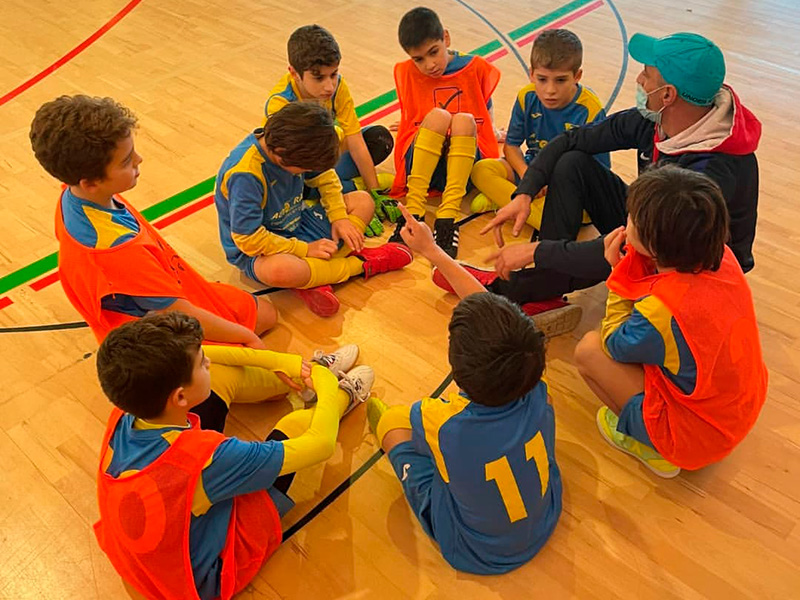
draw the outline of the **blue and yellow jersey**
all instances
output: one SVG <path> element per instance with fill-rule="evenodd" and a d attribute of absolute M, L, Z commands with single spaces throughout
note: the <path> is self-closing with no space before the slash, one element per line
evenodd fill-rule
<path fill-rule="evenodd" d="M 433 459 L 436 470 L 431 492 L 431 523 L 443 555 L 455 568 L 475 573 L 502 573 L 522 564 L 535 555 L 544 544 L 554 529 L 561 511 L 562 484 L 555 457 L 555 423 L 553 407 L 547 402 L 547 385 L 542 382 L 522 398 L 501 407 L 490 407 L 471 402 L 464 395 L 452 394 L 448 400 L 427 398 L 411 406 L 412 442 L 416 451 Z"/>
<path fill-rule="evenodd" d="M 695 388 L 697 376 L 696 362 L 681 330 L 673 315 L 664 303 L 653 295 L 646 296 L 634 302 L 626 299 L 613 292 L 609 291 L 605 316 L 602 324 L 601 333 L 604 349 L 609 356 L 618 362 L 654 365 L 660 367 L 665 376 L 684 394 L 691 394 Z"/>
<path fill-rule="evenodd" d="M 335 122 L 340 139 L 361 132 L 361 127 L 355 109 L 354 102 L 344 78 L 339 74 L 338 83 L 331 99 L 320 103 L 330 111 Z M 302 99 L 294 79 L 290 73 L 286 73 L 272 90 L 265 104 L 265 124 L 267 119 L 288 104 Z"/>
<path fill-rule="evenodd" d="M 322 202 L 331 223 L 347 216 L 340 183 L 333 169 L 314 177 L 292 174 L 270 160 L 260 144 L 258 136 L 260 129 L 242 141 L 224 161 L 217 176 L 215 190 L 215 203 L 218 214 L 220 238 L 229 262 L 242 269 L 251 256 L 287 253 L 302 257 L 306 256 L 309 244 L 292 236 L 300 221 L 301 212 L 307 208 L 303 198 L 303 184 L 319 188 Z"/>
<path fill-rule="evenodd" d="M 513 146 L 521 146 L 526 143 L 525 161 L 530 163 L 541 149 L 553 138 L 570 129 L 590 123 L 604 120 L 606 116 L 600 101 L 593 91 L 586 87 L 578 84 L 575 95 L 570 103 L 562 109 L 555 110 L 545 107 L 539 99 L 535 89 L 535 84 L 531 83 L 520 90 L 513 108 L 507 131 L 506 144 Z M 596 156 L 597 160 L 610 169 L 610 160 L 608 152 Z"/>
<path fill-rule="evenodd" d="M 112 248 L 131 240 L 139 234 L 140 227 L 136 217 L 122 204 L 113 199 L 114 208 L 110 209 L 77 197 L 67 187 L 61 197 L 61 207 L 64 225 L 70 236 L 83 246 L 100 250 Z M 101 302 L 102 309 L 139 317 L 143 316 L 152 310 L 161 310 L 167 308 L 175 302 L 176 298 L 168 297 L 144 297 L 117 294 L 102 297 Z"/>
<path fill-rule="evenodd" d="M 280 473 L 284 459 L 283 445 L 279 442 L 248 442 L 229 437 L 219 445 L 204 468 L 194 494 L 189 536 L 189 550 L 194 578 L 200 599 L 207 600 L 218 597 L 222 562 L 220 556 L 225 545 L 234 497 L 260 490 L 268 490 Z M 109 442 L 108 464 L 102 466 L 105 472 L 117 478 L 131 475 L 145 468 L 165 452 L 186 427 L 164 426 L 151 424 L 126 414 L 121 419 Z"/>

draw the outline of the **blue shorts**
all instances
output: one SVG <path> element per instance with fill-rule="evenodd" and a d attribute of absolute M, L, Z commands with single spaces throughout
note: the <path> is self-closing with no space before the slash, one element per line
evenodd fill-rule
<path fill-rule="evenodd" d="M 644 393 L 640 393 L 631 397 L 625 405 L 620 413 L 617 427 L 617 431 L 625 435 L 627 435 L 648 446 L 655 449 L 645 426 L 642 410 L 642 405 L 644 398 Z"/>
<path fill-rule="evenodd" d="M 388 457 L 402 486 L 406 497 L 409 504 L 427 535 L 435 539 L 431 516 L 431 491 L 435 470 L 435 466 L 432 458 L 420 454 L 414 450 L 413 443 L 409 441 L 398 444 L 389 452 Z"/>
<path fill-rule="evenodd" d="M 431 177 L 429 184 L 429 189 L 437 190 L 441 192 L 445 189 L 447 176 L 447 150 L 449 146 L 449 138 L 447 138 L 443 147 L 441 156 Z M 410 174 L 413 162 L 413 158 L 414 142 L 412 142 L 407 151 L 405 157 L 405 161 L 406 175 Z M 481 159 L 480 151 L 476 148 L 475 162 Z M 471 190 L 473 186 L 470 179 L 467 186 L 467 191 Z"/>
<path fill-rule="evenodd" d="M 270 232 L 288 238 L 296 238 L 302 241 L 309 243 L 322 239 L 332 239 L 332 232 L 331 225 L 324 207 L 319 203 L 315 203 L 310 205 L 306 205 L 302 211 L 296 228 L 292 232 L 282 231 L 272 231 Z M 246 276 L 263 284 L 256 276 L 254 268 L 255 262 L 258 257 L 247 257 L 248 259 L 243 264 L 242 269 Z"/>

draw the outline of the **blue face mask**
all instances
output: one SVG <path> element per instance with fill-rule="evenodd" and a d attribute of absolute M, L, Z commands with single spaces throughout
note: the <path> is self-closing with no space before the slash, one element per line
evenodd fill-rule
<path fill-rule="evenodd" d="M 637 82 L 636 99 L 636 108 L 644 118 L 657 124 L 661 124 L 662 112 L 665 107 L 663 107 L 658 111 L 654 111 L 646 107 L 649 95 L 662 89 L 667 86 L 662 86 L 650 92 L 646 92 L 644 88 L 639 84 Z"/>

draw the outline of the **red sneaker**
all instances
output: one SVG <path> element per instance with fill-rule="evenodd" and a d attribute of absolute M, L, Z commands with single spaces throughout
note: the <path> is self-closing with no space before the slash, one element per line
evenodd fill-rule
<path fill-rule="evenodd" d="M 330 317 L 334 315 L 338 312 L 340 305 L 339 301 L 330 285 L 324 285 L 308 289 L 294 289 L 292 290 L 297 296 L 301 298 L 310 310 L 315 314 L 321 317 Z"/>
<path fill-rule="evenodd" d="M 477 268 L 465 263 L 458 263 L 470 273 L 486 288 L 496 280 L 498 276 L 496 272 Z M 434 267 L 432 271 L 432 280 L 434 284 L 449 293 L 456 293 L 447 280 L 440 272 L 438 268 Z"/>
<path fill-rule="evenodd" d="M 568 333 L 576 328 L 582 317 L 582 308 L 577 305 L 572 305 L 560 298 L 555 298 L 543 301 L 527 303 L 521 306 L 522 311 L 531 317 L 538 329 L 548 338 Z"/>
<path fill-rule="evenodd" d="M 397 243 L 387 243 L 378 247 L 372 248 L 364 248 L 359 252 L 354 252 L 350 254 L 356 256 L 363 260 L 364 278 L 367 279 L 377 274 L 402 269 L 413 261 L 413 253 L 407 246 Z"/>

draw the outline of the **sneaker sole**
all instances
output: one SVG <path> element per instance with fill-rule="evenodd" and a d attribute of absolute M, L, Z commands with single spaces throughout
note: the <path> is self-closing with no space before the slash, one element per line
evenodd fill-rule
<path fill-rule="evenodd" d="M 302 299 L 311 312 L 321 317 L 326 318 L 334 316 L 338 312 L 340 305 L 338 298 L 329 294 L 321 293 L 311 293 L 307 291 L 302 294 L 296 291 L 297 295 Z"/>
<path fill-rule="evenodd" d="M 548 339 L 554 337 L 568 333 L 574 330 L 580 322 L 582 318 L 582 307 L 571 304 L 563 307 L 550 310 L 529 317 L 533 320 L 537 327 Z"/>
<path fill-rule="evenodd" d="M 636 459 L 644 466 L 654 474 L 661 478 L 667 479 L 671 479 L 678 476 L 682 470 L 679 468 L 673 472 L 666 473 L 658 470 L 653 467 L 639 456 L 622 447 L 618 446 L 606 433 L 601 420 L 601 413 L 598 409 L 596 416 L 596 424 L 600 433 L 603 438 L 611 447 Z"/>

